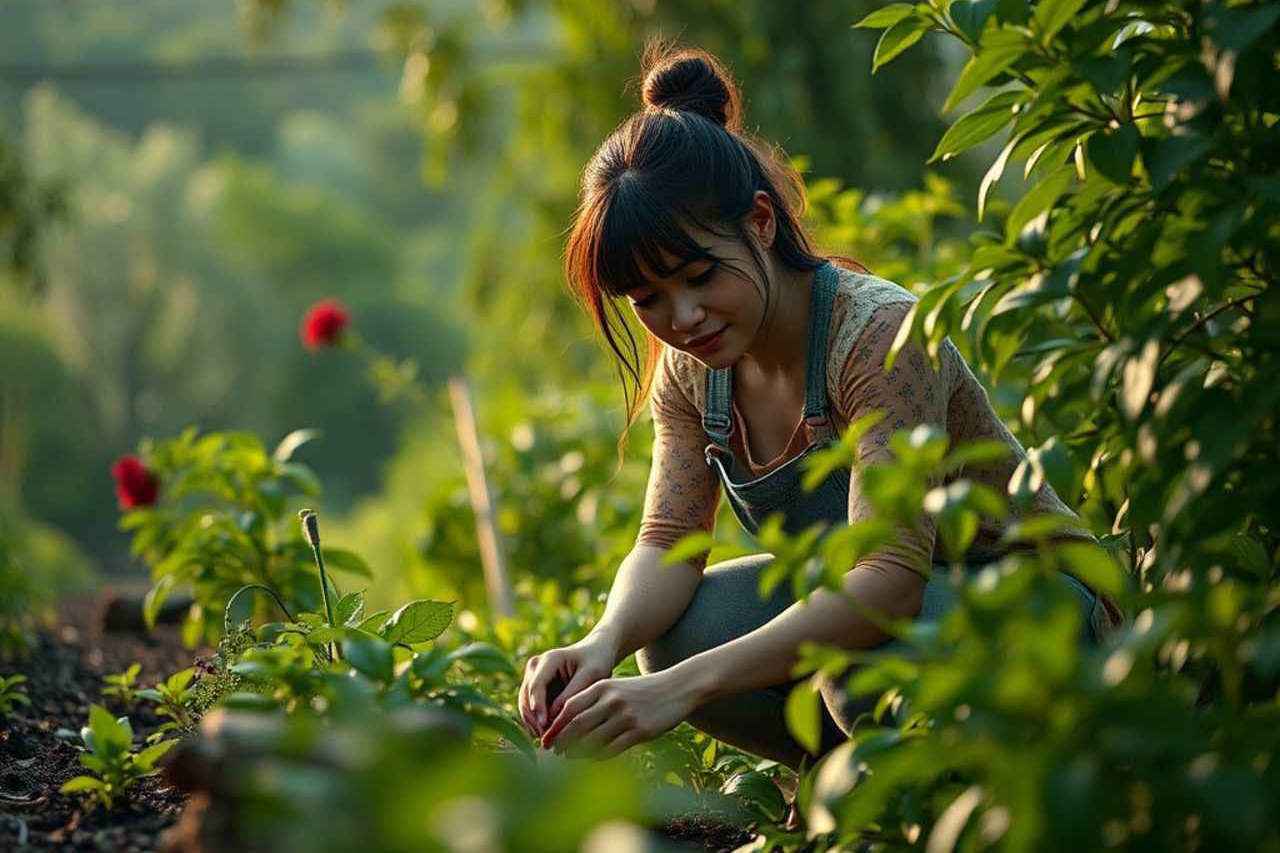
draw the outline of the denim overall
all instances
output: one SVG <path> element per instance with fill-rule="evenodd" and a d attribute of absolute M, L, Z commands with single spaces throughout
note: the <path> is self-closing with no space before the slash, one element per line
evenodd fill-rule
<path fill-rule="evenodd" d="M 851 470 L 846 467 L 832 472 L 814 491 L 803 490 L 803 459 L 838 439 L 829 417 L 826 384 L 828 330 L 839 274 L 829 261 L 814 271 L 809 318 L 804 419 L 812 437 L 809 447 L 764 476 L 744 479 L 728 443 L 732 430 L 732 367 L 708 371 L 703 425 L 709 439 L 705 452 L 707 464 L 716 472 L 732 510 L 743 527 L 754 536 L 770 513 L 783 513 L 783 530 L 794 534 L 821 520 L 833 526 L 846 524 Z M 794 603 L 788 583 L 779 584 L 767 600 L 759 597 L 759 576 L 772 560 L 772 554 L 756 554 L 712 565 L 706 570 L 692 600 L 677 622 L 661 637 L 636 653 L 641 672 L 657 671 L 743 635 L 768 622 Z M 783 707 L 795 681 L 714 701 L 696 710 L 688 722 L 725 742 L 796 768 L 806 753 L 787 733 Z M 876 697 L 849 698 L 844 691 L 847 675 L 819 683 L 824 702 L 822 753 L 847 739 L 859 715 L 873 707 Z M 958 587 L 947 567 L 935 558 L 933 574 L 925 585 L 922 608 L 916 621 L 936 621 L 952 608 L 957 600 Z M 1097 642 L 1088 617 L 1098 600 L 1092 591 L 1073 577 L 1061 575 L 1080 599 L 1083 617 L 1082 643 Z M 907 650 L 905 642 L 894 639 L 879 647 L 888 651 Z M 980 571 L 982 563 L 967 563 L 966 571 Z"/>

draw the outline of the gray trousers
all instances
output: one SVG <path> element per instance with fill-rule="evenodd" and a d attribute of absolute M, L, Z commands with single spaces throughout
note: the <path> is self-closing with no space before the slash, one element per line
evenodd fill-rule
<path fill-rule="evenodd" d="M 637 663 L 642 674 L 663 670 L 687 658 L 740 637 L 765 624 L 794 603 L 789 582 L 780 583 L 769 599 L 760 599 L 758 588 L 760 572 L 774 559 L 771 554 L 756 554 L 708 566 L 687 609 L 664 635 L 637 652 Z M 777 761 L 798 770 L 804 757 L 815 760 L 789 733 L 784 718 L 785 701 L 800 679 L 716 700 L 697 709 L 687 721 L 696 728 L 742 750 Z M 853 668 L 836 677 L 819 677 L 822 706 L 821 755 L 847 740 L 859 715 L 873 709 L 878 696 L 850 698 L 844 689 Z M 956 603 L 956 589 L 947 572 L 936 570 L 925 587 L 922 609 L 916 620 L 937 620 Z M 1060 576 L 1080 598 L 1083 620 L 1081 643 L 1096 642 L 1088 617 L 1097 600 L 1093 592 L 1071 576 Z M 881 648 L 906 648 L 901 640 L 889 640 Z"/>

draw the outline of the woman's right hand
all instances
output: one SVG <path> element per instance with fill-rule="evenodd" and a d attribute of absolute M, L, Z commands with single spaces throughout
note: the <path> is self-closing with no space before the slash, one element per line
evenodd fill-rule
<path fill-rule="evenodd" d="M 615 662 L 615 652 L 606 642 L 596 637 L 589 636 L 570 646 L 552 649 L 528 658 L 518 697 L 518 705 L 521 716 L 532 735 L 539 738 L 567 700 L 592 684 L 611 676 Z"/>

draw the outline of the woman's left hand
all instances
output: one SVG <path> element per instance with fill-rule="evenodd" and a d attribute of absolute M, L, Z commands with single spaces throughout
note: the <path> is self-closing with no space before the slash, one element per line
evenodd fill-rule
<path fill-rule="evenodd" d="M 601 758 L 610 758 L 632 746 L 655 738 L 684 721 L 698 706 L 690 692 L 670 679 L 668 670 L 635 677 L 603 679 L 578 693 L 567 701 L 542 737 L 542 747 L 573 755 L 581 754 Z"/>

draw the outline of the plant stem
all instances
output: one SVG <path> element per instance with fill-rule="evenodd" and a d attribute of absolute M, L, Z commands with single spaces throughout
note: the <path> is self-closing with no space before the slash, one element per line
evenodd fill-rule
<path fill-rule="evenodd" d="M 320 545 L 317 516 L 315 512 L 307 508 L 298 513 L 303 525 L 304 533 L 312 549 L 315 561 L 318 567 L 322 599 L 324 605 L 327 622 L 330 628 L 336 630 L 332 604 L 329 594 L 327 577 Z M 335 643 L 330 643 L 331 656 L 340 660 L 340 653 Z"/>

